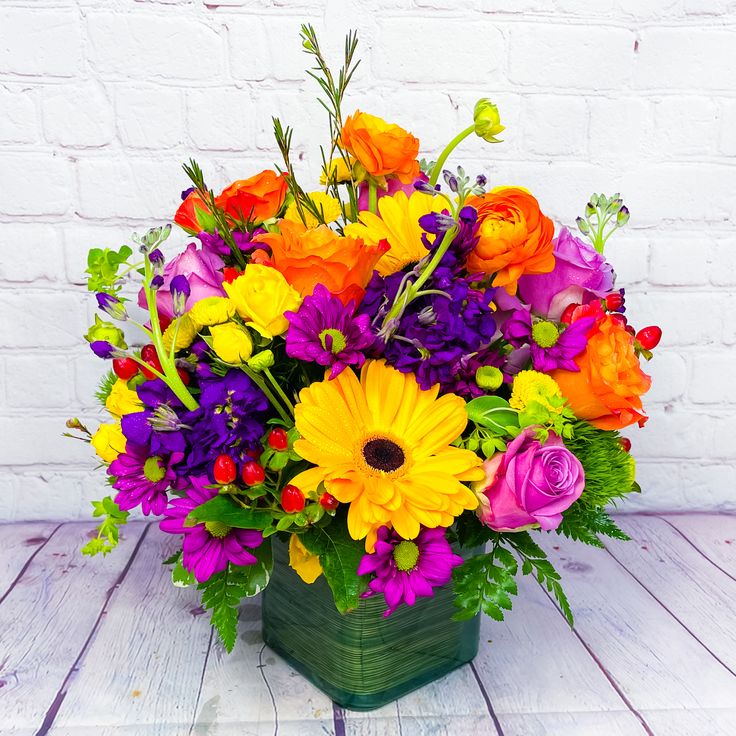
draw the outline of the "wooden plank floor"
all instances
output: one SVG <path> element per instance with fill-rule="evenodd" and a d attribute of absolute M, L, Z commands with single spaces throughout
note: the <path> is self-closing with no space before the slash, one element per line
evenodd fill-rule
<path fill-rule="evenodd" d="M 520 581 L 520 597 L 505 623 L 483 620 L 481 652 L 473 663 L 391 705 L 368 714 L 343 711 L 261 643 L 259 600 L 246 602 L 241 609 L 241 636 L 232 655 L 227 656 L 213 635 L 193 590 L 172 587 L 162 561 L 176 541 L 143 522 L 128 525 L 120 548 L 106 559 L 85 559 L 78 552 L 93 524 L 33 522 L 0 526 L 0 733 L 4 736 L 599 736 L 736 736 L 736 515 L 619 516 L 633 542 L 612 542 L 602 551 L 547 535 L 543 545 L 560 570 L 577 619 L 572 631 L 547 593 L 531 579 Z"/>

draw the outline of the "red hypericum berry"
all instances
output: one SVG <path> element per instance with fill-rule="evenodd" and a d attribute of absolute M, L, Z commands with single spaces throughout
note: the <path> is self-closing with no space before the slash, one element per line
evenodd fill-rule
<path fill-rule="evenodd" d="M 182 382 L 187 387 L 190 383 L 191 378 L 189 372 L 181 368 L 177 368 L 177 373 Z"/>
<path fill-rule="evenodd" d="M 631 336 L 635 336 L 636 331 L 635 330 L 633 326 L 629 324 L 625 325 L 626 330 Z"/>
<path fill-rule="evenodd" d="M 560 317 L 560 321 L 564 324 L 571 324 L 574 311 L 579 305 L 574 303 L 570 303 L 565 309 Z"/>
<path fill-rule="evenodd" d="M 628 323 L 626 318 L 623 314 L 617 313 L 612 313 L 610 316 L 613 321 L 620 326 L 626 328 Z"/>
<path fill-rule="evenodd" d="M 636 335 L 636 339 L 644 350 L 653 350 L 659 343 L 662 336 L 662 330 L 657 326 L 649 326 L 641 329 Z"/>
<path fill-rule="evenodd" d="M 304 495 L 300 489 L 292 484 L 287 484 L 283 489 L 281 495 L 281 504 L 285 512 L 290 513 L 296 513 L 302 511 L 305 506 L 305 499 Z"/>
<path fill-rule="evenodd" d="M 127 381 L 137 374 L 139 370 L 138 364 L 131 358 L 127 357 L 125 358 L 119 358 L 113 359 L 113 370 L 117 377 L 123 380 Z"/>
<path fill-rule="evenodd" d="M 626 453 L 630 452 L 632 444 L 630 439 L 626 437 L 620 437 L 619 442 L 621 447 Z"/>
<path fill-rule="evenodd" d="M 237 269 L 233 267 L 225 267 L 223 270 L 223 281 L 226 283 L 231 283 L 243 273 Z"/>
<path fill-rule="evenodd" d="M 155 346 L 152 344 L 146 344 L 141 350 L 141 359 L 146 362 L 149 362 L 154 359 L 158 360 L 158 355 Z"/>
<path fill-rule="evenodd" d="M 273 449 L 279 451 L 285 451 L 288 447 L 288 437 L 286 431 L 278 426 L 270 432 L 267 439 L 268 445 Z"/>
<path fill-rule="evenodd" d="M 141 359 L 157 371 L 162 372 L 162 366 L 155 348 L 154 344 L 148 344 L 141 349 Z M 154 373 L 144 367 L 140 368 L 145 377 L 150 380 L 155 377 Z"/>
<path fill-rule="evenodd" d="M 254 486 L 262 483 L 265 479 L 265 470 L 260 464 L 254 461 L 249 461 L 244 464 L 241 475 L 244 483 L 249 486 Z"/>
<path fill-rule="evenodd" d="M 237 468 L 233 458 L 225 454 L 221 454 L 215 459 L 213 470 L 213 474 L 215 481 L 219 484 L 228 484 L 233 482 L 237 476 Z"/>
<path fill-rule="evenodd" d="M 605 300 L 606 304 L 606 308 L 611 312 L 615 312 L 619 310 L 624 304 L 624 299 L 623 295 L 619 292 L 614 292 L 606 296 Z"/>
<path fill-rule="evenodd" d="M 327 492 L 322 494 L 319 500 L 320 505 L 327 511 L 334 511 L 339 505 L 338 500 L 331 494 Z"/>

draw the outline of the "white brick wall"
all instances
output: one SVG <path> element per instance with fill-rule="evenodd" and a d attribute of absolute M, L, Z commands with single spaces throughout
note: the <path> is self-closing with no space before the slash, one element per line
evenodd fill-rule
<path fill-rule="evenodd" d="M 305 172 L 317 173 L 319 157 L 316 138 L 324 123 L 312 83 L 302 79 L 306 61 L 296 36 L 301 21 L 314 22 L 328 51 L 338 53 L 347 27 L 359 29 L 363 58 L 349 103 L 397 121 L 416 132 L 429 156 L 468 121 L 475 98 L 488 95 L 499 103 L 507 129 L 503 146 L 487 146 L 471 139 L 458 156 L 470 171 L 485 171 L 492 181 L 528 185 L 557 222 L 571 225 L 591 192 L 621 190 L 633 214 L 630 228 L 611 244 L 609 254 L 624 285 L 636 324 L 661 323 L 666 336 L 650 368 L 656 382 L 648 402 L 652 417 L 646 431 L 630 431 L 645 493 L 631 506 L 651 508 L 736 508 L 736 234 L 736 2 L 727 0 L 355 0 L 1 0 L 0 15 L 0 518 L 76 517 L 88 513 L 83 501 L 106 492 L 87 447 L 60 437 L 66 416 L 77 415 L 94 425 L 98 415 L 90 396 L 101 368 L 80 338 L 94 310 L 81 278 L 87 247 L 123 244 L 130 233 L 171 217 L 186 181 L 179 164 L 194 154 L 216 187 L 277 160 L 269 125 L 272 112 L 295 126 L 295 147 Z"/>

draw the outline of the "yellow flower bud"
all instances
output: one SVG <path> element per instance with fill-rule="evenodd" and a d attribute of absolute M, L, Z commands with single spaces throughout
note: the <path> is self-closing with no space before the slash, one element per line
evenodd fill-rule
<path fill-rule="evenodd" d="M 252 340 L 247 330 L 234 322 L 226 322 L 228 323 L 210 326 L 211 342 L 211 347 L 216 354 L 223 362 L 231 364 L 240 364 L 248 360 L 252 353 L 253 345 Z"/>
<path fill-rule="evenodd" d="M 339 156 L 331 160 L 329 166 L 328 172 L 329 170 L 330 181 L 343 182 L 350 181 L 353 162 L 350 158 L 350 166 L 347 165 L 343 157 Z M 320 177 L 320 184 L 325 185 L 328 183 L 328 178 L 323 170 Z"/>
<path fill-rule="evenodd" d="M 109 424 L 101 424 L 96 432 L 91 439 L 91 444 L 100 458 L 106 463 L 110 463 L 116 459 L 120 453 L 124 452 L 126 447 L 126 439 L 121 430 L 120 422 L 116 422 Z"/>
<path fill-rule="evenodd" d="M 273 352 L 267 349 L 259 352 L 250 358 L 247 362 L 249 368 L 257 373 L 259 373 L 273 366 L 275 362 L 275 358 Z"/>
<path fill-rule="evenodd" d="M 341 213 L 340 203 L 335 197 L 320 191 L 308 193 L 308 198 L 322 215 L 325 223 L 332 223 L 340 217 Z M 302 223 L 296 202 L 292 202 L 288 207 L 284 216 L 285 219 L 293 222 Z M 306 228 L 314 228 L 323 223 L 314 216 L 306 206 L 302 206 Z"/>
<path fill-rule="evenodd" d="M 311 584 L 323 573 L 319 558 L 320 557 L 309 552 L 299 539 L 298 534 L 292 534 L 290 539 L 289 548 L 289 564 L 306 584 Z"/>
<path fill-rule="evenodd" d="M 224 287 L 228 295 L 235 305 L 238 315 L 249 325 L 265 337 L 270 338 L 285 333 L 289 325 L 284 315 L 285 311 L 297 311 L 302 300 L 298 292 L 290 286 L 282 274 L 272 267 L 251 263 L 246 268 L 243 274 L 230 283 L 225 283 Z"/>
<path fill-rule="evenodd" d="M 223 297 L 207 297 L 197 302 L 188 312 L 190 319 L 195 323 L 201 326 L 207 326 L 225 323 L 229 321 L 235 314 L 235 306 L 230 299 Z"/>
<path fill-rule="evenodd" d="M 144 407 L 136 392 L 128 388 L 126 380 L 118 379 L 113 385 L 112 389 L 105 402 L 106 408 L 114 418 L 118 419 L 127 414 L 142 411 Z"/>
<path fill-rule="evenodd" d="M 476 104 L 474 110 L 474 119 L 475 133 L 488 142 L 495 143 L 502 142 L 494 136 L 503 131 L 506 127 L 500 124 L 500 117 L 497 106 L 486 98 L 481 98 Z"/>
<path fill-rule="evenodd" d="M 200 326 L 189 316 L 189 313 L 185 313 L 180 317 L 173 320 L 162 335 L 163 348 L 169 353 L 176 333 L 176 351 L 182 350 L 191 346 L 200 330 Z"/>

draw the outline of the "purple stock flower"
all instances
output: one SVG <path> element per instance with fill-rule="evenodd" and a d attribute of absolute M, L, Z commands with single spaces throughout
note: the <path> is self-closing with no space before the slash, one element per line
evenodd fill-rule
<path fill-rule="evenodd" d="M 527 344 L 530 346 L 532 366 L 536 371 L 549 372 L 558 368 L 573 371 L 580 371 L 573 359 L 586 349 L 587 343 L 587 334 L 595 321 L 595 317 L 584 317 L 567 326 L 544 320 L 532 320 L 529 310 L 519 309 L 513 312 L 502 328 L 503 337 L 516 348 L 520 348 Z"/>
<path fill-rule="evenodd" d="M 201 243 L 203 249 L 222 257 L 231 255 L 231 249 L 216 230 L 213 234 L 202 231 L 197 236 Z M 267 232 L 264 228 L 258 227 L 252 233 L 236 231 L 231 233 L 234 242 L 241 251 L 246 253 L 251 251 L 258 247 L 263 247 L 262 243 L 252 241 L 257 235 Z"/>
<path fill-rule="evenodd" d="M 388 616 L 402 603 L 412 606 L 418 597 L 433 597 L 433 588 L 450 583 L 453 568 L 463 563 L 463 559 L 458 555 L 454 554 L 446 538 L 444 528 L 422 528 L 415 540 L 404 540 L 394 531 L 385 526 L 378 529 L 374 553 L 363 556 L 357 570 L 358 575 L 375 574 L 362 598 L 369 597 L 379 593 L 383 594 L 388 607 L 383 616 Z"/>
<path fill-rule="evenodd" d="M 256 564 L 257 559 L 250 551 L 262 544 L 263 538 L 261 531 L 232 528 L 221 522 L 207 522 L 188 526 L 186 520 L 191 511 L 217 495 L 217 489 L 208 487 L 210 480 L 206 477 L 190 477 L 184 497 L 173 499 L 163 513 L 166 518 L 160 522 L 160 527 L 164 532 L 183 535 L 182 546 L 182 565 L 189 571 L 193 573 L 196 580 L 201 583 L 206 581 L 213 575 L 226 569 L 229 562 L 239 566 Z"/>
<path fill-rule="evenodd" d="M 119 298 L 104 292 L 98 292 L 96 296 L 98 307 L 106 314 L 116 320 L 125 321 L 128 317 L 125 307 Z"/>
<path fill-rule="evenodd" d="M 606 261 L 603 255 L 595 250 L 592 245 L 573 236 L 567 228 L 563 228 L 554 244 L 555 267 L 551 273 L 521 276 L 518 283 L 518 292 L 521 299 L 530 305 L 533 312 L 552 320 L 558 320 L 568 305 L 574 303 L 587 303 L 596 298 L 603 298 L 612 291 L 615 279 L 613 269 Z"/>
<path fill-rule="evenodd" d="M 170 293 L 171 293 L 174 316 L 181 316 L 186 310 L 186 306 L 187 300 L 191 293 L 189 282 L 186 276 L 180 274 L 173 277 L 170 283 Z"/>
<path fill-rule="evenodd" d="M 370 318 L 368 314 L 354 316 L 355 306 L 354 300 L 343 306 L 340 299 L 332 295 L 323 285 L 319 284 L 315 288 L 313 295 L 306 297 L 297 312 L 286 311 L 284 316 L 289 320 L 290 326 L 286 336 L 286 351 L 289 356 L 331 368 L 330 379 L 336 378 L 348 365 L 362 366 L 365 361 L 364 352 L 375 342 L 370 327 Z"/>
<path fill-rule="evenodd" d="M 98 340 L 90 343 L 89 345 L 92 351 L 99 357 L 103 359 L 110 359 L 114 357 L 117 350 L 117 348 L 107 341 Z"/>
<path fill-rule="evenodd" d="M 172 466 L 182 459 L 184 453 L 174 453 L 167 459 L 150 453 L 147 447 L 127 442 L 125 452 L 120 454 L 109 466 L 108 473 L 116 478 L 112 486 L 118 490 L 115 500 L 122 510 L 130 510 L 140 505 L 144 515 L 159 515 L 163 513 L 168 501 L 167 491 L 177 478 Z"/>

